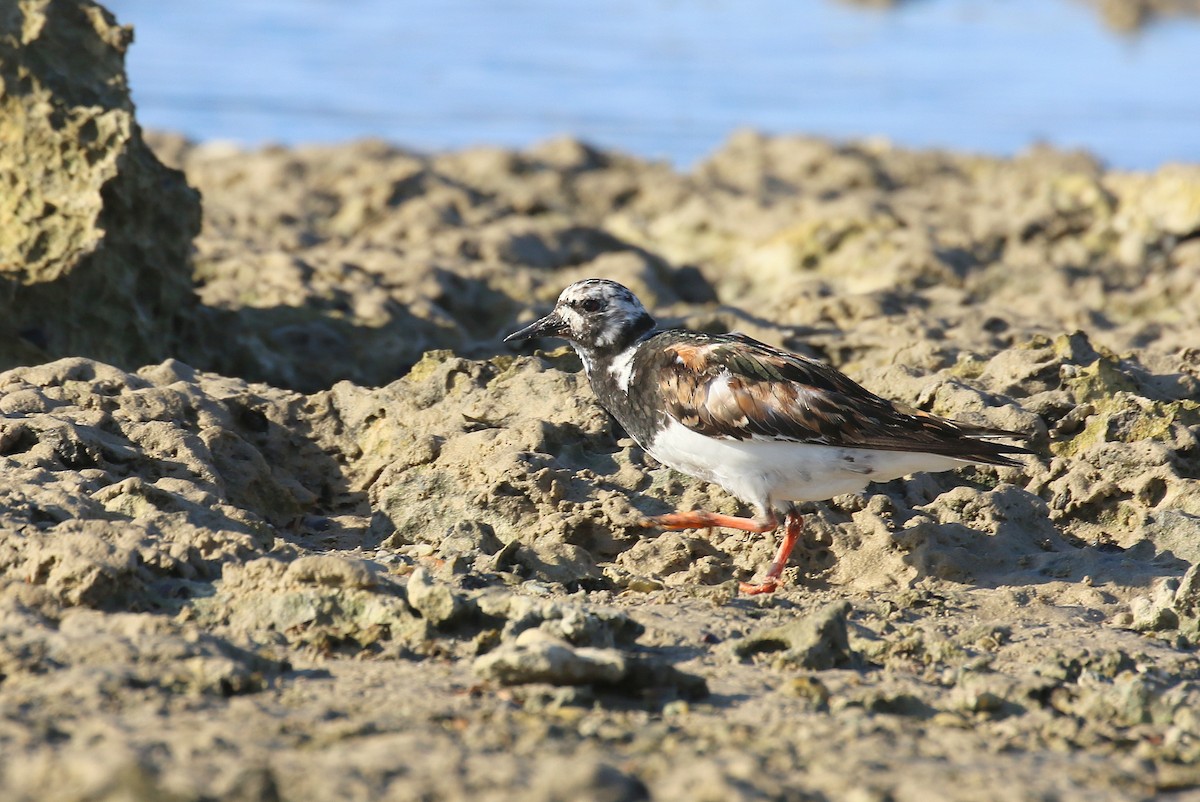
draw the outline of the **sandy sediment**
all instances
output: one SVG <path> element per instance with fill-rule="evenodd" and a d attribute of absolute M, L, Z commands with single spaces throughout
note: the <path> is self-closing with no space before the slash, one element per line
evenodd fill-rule
<path fill-rule="evenodd" d="M 1109 172 L 1085 155 L 1037 149 L 1012 160 L 744 133 L 689 173 L 563 139 L 519 151 L 483 149 L 428 156 L 377 143 L 248 152 L 156 134 L 150 145 L 203 194 L 204 223 L 193 255 L 168 267 L 193 273 L 196 295 L 173 313 L 165 361 L 99 350 L 0 372 L 0 745 L 0 798 L 20 800 L 215 799 L 1143 799 L 1200 786 L 1200 445 L 1200 169 L 1173 165 L 1148 174 Z M 738 598 L 735 587 L 770 560 L 773 538 L 726 531 L 650 534 L 635 521 L 674 508 L 739 509 L 727 495 L 654 464 L 595 403 L 573 353 L 546 343 L 507 347 L 500 337 L 547 308 L 564 285 L 589 275 L 627 282 L 668 323 L 745 333 L 826 359 L 879 393 L 939 414 L 1029 432 L 1037 456 L 1012 469 L 983 467 L 890 483 L 806 507 L 806 536 L 774 597 Z"/>

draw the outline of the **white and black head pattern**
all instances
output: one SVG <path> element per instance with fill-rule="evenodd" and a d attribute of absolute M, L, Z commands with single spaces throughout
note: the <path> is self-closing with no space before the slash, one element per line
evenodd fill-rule
<path fill-rule="evenodd" d="M 654 327 L 654 321 L 634 294 L 620 283 L 602 279 L 588 279 L 572 284 L 563 290 L 552 312 L 534 323 L 510 335 L 505 340 L 512 340 L 543 336 L 561 337 L 568 340 L 581 352 L 601 354 L 620 352 Z"/>
<path fill-rule="evenodd" d="M 629 289 L 615 282 L 599 279 L 589 279 L 572 284 L 563 290 L 556 305 L 555 312 L 566 324 L 566 339 L 589 348 L 601 350 L 613 349 L 624 345 L 631 333 L 639 334 L 653 326 L 653 321 L 641 303 Z"/>

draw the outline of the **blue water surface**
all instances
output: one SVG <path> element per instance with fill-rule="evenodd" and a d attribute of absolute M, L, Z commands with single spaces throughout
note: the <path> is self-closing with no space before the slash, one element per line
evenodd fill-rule
<path fill-rule="evenodd" d="M 420 149 L 439 150 L 484 143 L 519 147 L 561 133 L 687 167 L 715 148 L 737 127 L 848 138 L 883 136 L 897 143 L 1009 154 L 1039 142 L 1089 149 L 1113 167 L 1150 168 L 1167 161 L 1200 162 L 1200 21 L 1159 22 L 1133 36 L 1111 32 L 1081 3 L 1065 0 L 914 0 L 887 11 L 858 8 L 826 0 L 411 0 L 104 0 L 120 21 L 134 25 L 137 37 L 127 63 L 141 122 L 146 127 L 179 131 L 197 139 L 230 139 L 241 143 L 339 141 L 371 135 Z"/>

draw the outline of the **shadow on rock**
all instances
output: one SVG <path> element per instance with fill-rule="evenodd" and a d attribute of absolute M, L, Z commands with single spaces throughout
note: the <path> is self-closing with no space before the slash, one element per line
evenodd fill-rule
<path fill-rule="evenodd" d="M 0 451 L 7 473 L 3 515 L 6 527 L 15 533 L 4 550 L 3 564 L 32 582 L 43 586 L 67 603 L 104 607 L 173 604 L 192 593 L 194 581 L 212 581 L 227 561 L 242 561 L 272 550 L 277 534 L 304 513 L 365 513 L 364 495 L 349 491 L 338 462 L 298 430 L 271 421 L 303 399 L 290 393 L 198 373 L 173 361 L 132 374 L 90 360 L 68 359 L 33 368 L 18 368 L 1 375 Z"/>

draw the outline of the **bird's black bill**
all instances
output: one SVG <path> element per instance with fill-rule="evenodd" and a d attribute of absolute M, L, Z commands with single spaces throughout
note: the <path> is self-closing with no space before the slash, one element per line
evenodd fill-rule
<path fill-rule="evenodd" d="M 528 339 L 538 337 L 557 336 L 562 337 L 567 331 L 565 322 L 553 312 L 525 327 L 505 337 L 504 342 Z"/>

